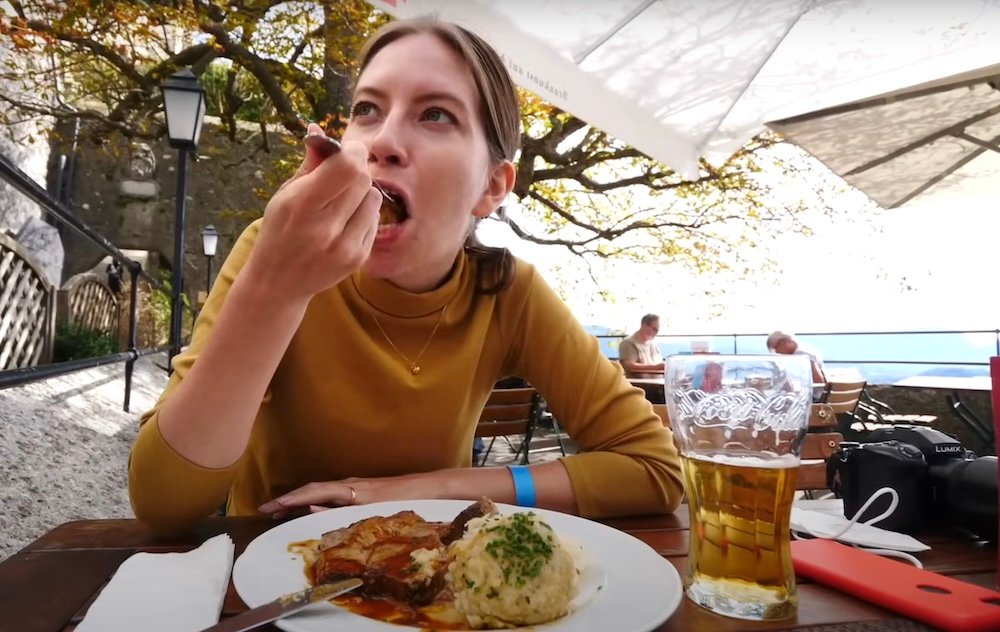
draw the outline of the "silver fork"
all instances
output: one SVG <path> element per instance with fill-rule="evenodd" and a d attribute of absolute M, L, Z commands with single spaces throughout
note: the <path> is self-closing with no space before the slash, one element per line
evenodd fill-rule
<path fill-rule="evenodd" d="M 303 140 L 304 144 L 315 149 L 321 153 L 324 157 L 328 157 L 340 151 L 341 147 L 340 143 L 335 139 L 322 134 L 312 133 L 305 136 Z M 397 208 L 401 208 L 401 202 L 383 189 L 377 181 L 373 180 L 372 182 L 375 187 L 382 195 L 385 200 Z"/>

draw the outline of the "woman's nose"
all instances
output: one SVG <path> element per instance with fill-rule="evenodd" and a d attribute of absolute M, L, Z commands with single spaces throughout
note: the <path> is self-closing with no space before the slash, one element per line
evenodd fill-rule
<path fill-rule="evenodd" d="M 408 158 L 404 146 L 404 133 L 401 124 L 390 116 L 385 119 L 372 138 L 369 147 L 369 162 L 404 166 Z"/>

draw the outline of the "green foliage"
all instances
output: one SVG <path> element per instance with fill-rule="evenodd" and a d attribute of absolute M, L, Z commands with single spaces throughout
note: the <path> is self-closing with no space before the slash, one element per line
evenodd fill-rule
<path fill-rule="evenodd" d="M 227 93 L 229 82 L 232 81 L 233 95 L 239 104 L 235 114 L 235 119 L 258 123 L 264 120 L 267 98 L 252 75 L 246 70 L 228 63 L 217 61 L 208 65 L 199 79 L 206 92 L 206 115 L 223 118 L 228 112 Z"/>
<path fill-rule="evenodd" d="M 159 275 L 159 281 L 164 285 L 152 291 L 150 304 L 153 317 L 154 329 L 158 332 L 164 332 L 164 340 L 169 336 L 171 307 L 172 303 L 170 273 L 162 271 Z"/>
<path fill-rule="evenodd" d="M 161 288 L 153 290 L 151 304 L 155 330 L 161 332 L 165 332 L 164 340 L 169 339 L 170 321 L 172 302 L 172 276 L 170 270 L 161 270 L 158 276 Z M 194 315 L 189 298 L 186 293 L 181 293 L 182 307 L 182 332 L 190 332 L 193 325 Z"/>
<path fill-rule="evenodd" d="M 54 344 L 54 362 L 85 359 L 106 356 L 117 352 L 117 343 L 114 334 L 84 328 L 78 323 L 71 324 L 58 324 Z"/>

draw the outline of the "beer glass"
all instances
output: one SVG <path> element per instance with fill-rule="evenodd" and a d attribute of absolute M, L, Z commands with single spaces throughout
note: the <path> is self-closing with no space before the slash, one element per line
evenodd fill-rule
<path fill-rule="evenodd" d="M 690 520 L 690 543 L 685 588 L 688 598 L 716 613 L 750 620 L 775 620 L 794 616 L 798 608 L 789 544 L 789 524 L 801 443 L 807 430 L 812 388 L 810 360 L 807 355 L 671 355 L 666 361 L 665 390 L 670 422 L 681 455 Z"/>

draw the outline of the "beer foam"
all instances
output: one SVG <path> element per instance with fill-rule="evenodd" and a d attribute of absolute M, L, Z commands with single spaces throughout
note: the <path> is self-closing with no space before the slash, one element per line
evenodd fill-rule
<path fill-rule="evenodd" d="M 792 454 L 769 456 L 765 457 L 748 455 L 738 455 L 723 453 L 713 454 L 685 454 L 684 457 L 696 460 L 737 467 L 779 469 L 797 468 L 800 464 L 800 458 Z"/>

